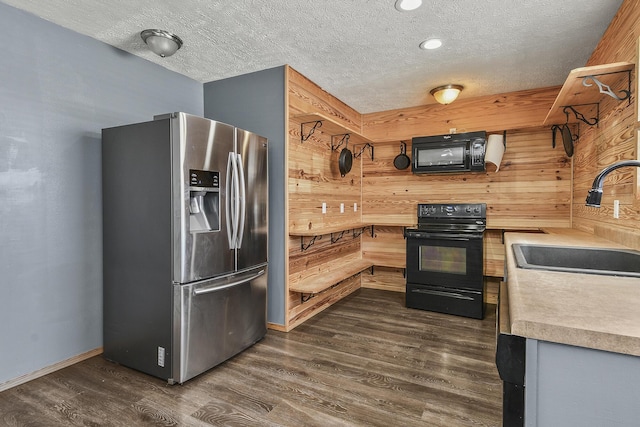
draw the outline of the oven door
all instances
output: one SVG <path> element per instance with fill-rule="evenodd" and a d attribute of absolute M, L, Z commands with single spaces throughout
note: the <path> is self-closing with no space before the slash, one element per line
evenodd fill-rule
<path fill-rule="evenodd" d="M 406 268 L 407 284 L 433 285 L 443 287 L 478 290 L 483 290 L 483 244 L 482 233 L 457 233 L 453 232 L 441 233 L 420 232 L 408 232 L 406 238 Z"/>

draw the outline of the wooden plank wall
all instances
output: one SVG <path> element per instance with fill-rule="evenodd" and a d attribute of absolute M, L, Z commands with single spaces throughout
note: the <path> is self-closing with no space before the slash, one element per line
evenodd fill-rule
<path fill-rule="evenodd" d="M 287 66 L 288 124 L 287 159 L 288 165 L 288 221 L 290 234 L 315 231 L 319 237 L 314 244 L 305 251 L 301 251 L 301 239 L 307 245 L 313 237 L 290 236 L 288 251 L 289 255 L 286 309 L 288 313 L 285 328 L 289 330 L 361 286 L 359 276 L 349 278 L 338 285 L 305 301 L 299 293 L 289 291 L 290 284 L 349 260 L 360 258 L 360 238 L 354 239 L 350 233 L 338 242 L 331 244 L 331 235 L 326 232 L 327 228 L 342 227 L 349 228 L 350 224 L 361 223 L 361 161 L 354 159 L 353 168 L 345 177 L 341 177 L 338 168 L 339 151 L 331 151 L 331 135 L 322 132 L 322 128 L 317 129 L 308 140 L 301 142 L 301 122 L 294 117 L 309 113 L 319 113 L 357 133 L 361 133 L 361 115 L 291 68 Z M 327 214 L 322 214 L 322 202 L 327 203 Z M 344 214 L 340 214 L 340 202 L 345 204 Z M 353 211 L 353 203 L 358 203 L 358 212 Z M 353 151 L 354 147 L 348 146 Z"/>
<path fill-rule="evenodd" d="M 540 227 L 570 227 L 571 164 L 560 148 L 551 149 L 551 130 L 540 126 L 560 88 L 548 88 L 463 100 L 449 106 L 431 105 L 362 116 L 289 67 L 288 72 L 288 180 L 289 266 L 288 276 L 290 284 L 305 279 L 310 274 L 320 274 L 331 265 L 361 256 L 375 264 L 374 272 L 365 272 L 307 300 L 299 293 L 288 291 L 286 330 L 291 329 L 360 285 L 404 292 L 404 264 L 405 254 L 403 226 L 415 224 L 417 202 L 485 202 L 488 206 L 488 226 L 499 231 L 486 240 L 485 275 L 500 277 L 503 271 L 501 229 L 534 229 Z M 398 171 L 393 166 L 393 160 L 399 152 L 401 140 L 406 142 L 410 154 L 412 136 L 447 133 L 452 125 L 459 131 L 486 130 L 495 134 L 507 129 L 507 149 L 499 172 L 446 175 L 413 175 L 409 169 Z M 317 129 L 308 140 L 301 142 L 301 122 L 295 117 L 309 113 L 319 113 L 375 141 L 374 160 L 366 152 L 354 162 L 352 171 L 342 178 L 337 170 L 338 151 L 331 151 L 332 137 Z M 348 227 L 361 222 L 374 225 L 355 240 L 352 235 L 331 245 L 328 230 Z M 315 231 L 321 237 L 311 249 L 301 251 L 301 243 L 308 243 L 312 237 L 297 236 Z M 327 214 L 321 212 L 322 202 L 327 203 Z M 345 204 L 345 213 L 340 213 L 340 203 Z M 358 212 L 353 211 L 353 203 L 358 204 Z M 350 147 L 356 153 L 359 147 Z"/>
<path fill-rule="evenodd" d="M 453 174 L 413 174 L 410 169 L 398 170 L 393 166 L 394 157 L 399 153 L 400 141 L 375 143 L 375 160 L 363 162 L 363 222 L 375 224 L 385 224 L 410 225 L 416 223 L 417 203 L 486 203 L 488 228 L 501 229 L 533 229 L 541 227 L 570 227 L 571 173 L 571 161 L 560 146 L 553 149 L 550 129 L 538 127 L 524 130 L 507 130 L 507 146 L 500 170 L 496 172 Z M 411 146 L 410 140 L 405 140 L 409 150 Z"/>
<path fill-rule="evenodd" d="M 394 110 L 363 114 L 362 119 L 362 126 L 365 136 L 377 142 L 405 140 L 417 136 L 447 134 L 453 128 L 458 133 L 482 130 L 493 133 L 514 129 L 522 129 L 541 126 L 561 87 L 551 87 L 464 99 L 464 96 L 449 105 L 432 104 Z"/>
<path fill-rule="evenodd" d="M 400 141 L 380 143 L 375 144 L 375 158 L 374 162 L 365 161 L 363 165 L 363 222 L 374 224 L 388 224 L 384 226 L 375 226 L 373 236 L 366 233 L 363 237 L 363 257 L 372 260 L 374 264 L 404 269 L 405 250 L 402 226 L 415 224 L 417 203 L 454 203 L 477 202 L 487 204 L 487 218 L 489 230 L 485 239 L 485 276 L 502 277 L 504 269 L 503 229 L 513 229 L 531 230 L 546 227 L 570 227 L 571 189 L 571 161 L 566 155 L 560 143 L 554 150 L 551 144 L 551 129 L 538 127 L 507 132 L 507 147 L 500 170 L 496 172 L 458 174 L 418 175 L 411 173 L 410 169 L 398 170 L 393 166 L 393 159 L 399 153 Z M 404 282 L 400 270 L 396 270 L 395 276 L 389 271 L 384 270 L 384 278 L 395 290 L 402 291 Z M 363 287 L 379 287 L 381 279 L 363 276 Z"/>
<path fill-rule="evenodd" d="M 640 249 L 640 203 L 637 192 L 638 168 L 623 168 L 611 173 L 604 181 L 602 208 L 589 208 L 584 205 L 585 197 L 597 173 L 605 167 L 619 160 L 638 159 L 638 141 L 636 133 L 639 129 L 637 118 L 637 78 L 632 78 L 631 101 L 619 102 L 604 95 L 600 107 L 600 124 L 596 127 L 581 126 L 580 138 L 576 146 L 574 163 L 573 198 L 573 227 L 601 236 L 636 249 Z M 625 0 L 586 65 L 596 65 L 623 61 L 637 63 L 634 75 L 638 75 L 638 39 L 640 35 L 640 9 L 636 0 Z M 613 200 L 620 200 L 620 219 L 613 219 Z M 627 88 L 626 74 L 613 89 Z"/>

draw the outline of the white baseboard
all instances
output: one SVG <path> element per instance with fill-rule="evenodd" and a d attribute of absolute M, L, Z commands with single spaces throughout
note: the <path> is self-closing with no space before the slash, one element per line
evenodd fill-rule
<path fill-rule="evenodd" d="M 103 348 L 100 347 L 70 358 L 38 370 L 28 374 L 26 374 L 1 384 L 0 385 L 0 392 L 4 391 L 27 382 L 67 367 L 100 354 L 103 352 Z"/>

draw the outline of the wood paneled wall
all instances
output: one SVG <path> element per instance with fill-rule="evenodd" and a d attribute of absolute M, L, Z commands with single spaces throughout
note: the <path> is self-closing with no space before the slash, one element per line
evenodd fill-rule
<path fill-rule="evenodd" d="M 561 87 L 552 87 L 532 90 L 527 90 L 467 99 L 462 98 L 449 105 L 434 104 L 366 114 L 362 115 L 362 126 L 365 136 L 377 142 L 405 140 L 415 136 L 448 134 L 452 128 L 458 133 L 482 130 L 493 133 L 514 129 L 522 129 L 541 126 Z"/>
<path fill-rule="evenodd" d="M 350 233 L 338 242 L 331 243 L 330 229 L 347 228 L 361 222 L 361 159 L 354 159 L 353 168 L 346 176 L 341 177 L 338 167 L 338 156 L 344 145 L 337 150 L 331 151 L 331 135 L 323 132 L 321 126 L 305 141 L 301 142 L 301 122 L 296 116 L 311 113 L 318 113 L 357 133 L 361 133 L 361 115 L 291 68 L 287 67 L 288 140 L 287 145 L 288 195 L 289 253 L 287 292 L 288 298 L 286 305 L 287 315 L 285 329 L 289 330 L 360 287 L 360 276 L 350 277 L 336 286 L 310 298 L 289 290 L 290 285 L 314 275 L 320 275 L 333 266 L 361 257 L 360 238 L 354 239 Z M 307 245 L 313 237 L 302 237 L 296 234 L 305 234 L 311 232 L 318 234 L 317 242 L 305 250 L 301 250 L 301 238 Z M 327 205 L 327 214 L 322 214 L 322 201 Z M 340 213 L 340 203 L 344 203 L 344 213 Z M 354 213 L 353 204 L 359 207 Z M 349 145 L 353 152 L 356 148 Z"/>
<path fill-rule="evenodd" d="M 538 127 L 522 130 L 507 130 L 507 146 L 499 172 L 452 174 L 413 174 L 410 169 L 398 170 L 393 166 L 394 157 L 399 153 L 400 141 L 377 143 L 375 147 L 375 161 L 363 161 L 363 219 L 364 223 L 410 225 L 416 222 L 417 203 L 487 203 L 487 227 L 497 229 L 534 229 L 542 227 L 570 227 L 571 177 L 571 162 L 560 145 L 553 149 L 550 129 Z M 410 140 L 406 140 L 409 150 L 411 146 Z"/>
<path fill-rule="evenodd" d="M 432 105 L 362 116 L 292 69 L 288 68 L 288 140 L 287 144 L 289 252 L 287 295 L 287 330 L 294 327 L 361 285 L 399 291 L 404 291 L 405 245 L 402 228 L 416 222 L 416 205 L 421 202 L 485 202 L 488 206 L 488 226 L 497 230 L 496 238 L 487 239 L 485 274 L 500 277 L 503 271 L 501 229 L 536 229 L 540 227 L 570 227 L 571 163 L 560 147 L 551 149 L 551 130 L 540 126 L 555 98 L 558 88 L 524 91 L 460 101 L 450 106 Z M 454 126 L 458 132 L 480 130 L 497 133 L 507 130 L 507 149 L 499 172 L 440 175 L 413 175 L 409 169 L 398 171 L 393 165 L 393 160 L 400 150 L 400 141 L 406 141 L 410 155 L 411 136 L 447 133 Z M 339 150 L 331 151 L 332 137 L 319 128 L 304 142 L 301 137 L 309 128 L 302 129 L 299 116 L 308 113 L 320 113 L 347 128 L 374 140 L 375 152 L 372 160 L 367 151 L 354 162 L 351 172 L 342 178 L 338 170 Z M 375 265 L 373 274 L 369 271 L 348 279 L 311 298 L 289 290 L 289 285 L 315 274 L 320 275 L 331 266 L 361 257 Z M 348 234 L 346 239 L 332 244 L 330 232 L 360 223 L 373 224 L 358 239 Z M 308 243 L 312 237 L 298 235 L 310 233 L 321 236 L 311 248 L 302 251 L 300 242 Z M 322 202 L 327 204 L 327 214 L 322 214 Z M 350 146 L 354 153 L 361 147 Z M 340 204 L 344 204 L 344 213 L 340 213 Z"/>
<path fill-rule="evenodd" d="M 637 80 L 633 78 L 631 101 L 620 102 L 604 95 L 600 107 L 600 124 L 596 127 L 581 126 L 580 138 L 577 144 L 574 163 L 573 198 L 573 227 L 601 236 L 636 249 L 640 249 L 640 202 L 636 193 L 638 168 L 623 168 L 609 174 L 605 180 L 601 208 L 588 208 L 584 204 L 587 193 L 597 173 L 605 167 L 619 160 L 638 159 L 637 120 Z M 638 64 L 638 37 L 640 37 L 640 10 L 637 0 L 625 0 L 586 65 L 597 65 L 624 61 Z M 620 219 L 613 219 L 613 200 L 620 200 Z M 626 88 L 626 76 L 623 76 L 619 86 L 612 89 Z M 637 64 L 634 75 L 638 72 Z"/>

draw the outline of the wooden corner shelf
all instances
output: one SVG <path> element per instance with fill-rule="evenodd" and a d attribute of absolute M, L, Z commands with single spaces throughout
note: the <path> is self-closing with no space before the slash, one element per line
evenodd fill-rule
<path fill-rule="evenodd" d="M 543 125 L 563 124 L 567 122 L 567 117 L 563 109 L 568 106 L 577 106 L 589 104 L 598 104 L 602 99 L 604 95 L 599 90 L 598 86 L 592 82 L 591 86 L 583 86 L 583 78 L 590 76 L 608 76 L 606 83 L 611 86 L 615 83 L 619 83 L 623 79 L 628 78 L 622 73 L 632 71 L 635 66 L 633 63 L 624 62 L 614 63 L 594 66 L 577 68 L 571 71 L 560 91 L 553 105 L 544 120 Z M 569 123 L 576 123 L 580 120 L 569 115 Z"/>
<path fill-rule="evenodd" d="M 307 123 L 320 122 L 323 124 L 316 129 L 323 133 L 331 135 L 338 135 L 349 134 L 349 142 L 352 144 L 364 144 L 374 142 L 359 133 L 352 130 L 338 123 L 330 118 L 318 113 L 310 113 L 308 114 L 297 115 L 292 118 L 301 123 Z"/>
<path fill-rule="evenodd" d="M 289 235 L 293 236 L 297 236 L 310 237 L 335 233 L 348 230 L 365 228 L 370 226 L 373 224 L 357 223 L 350 224 L 341 224 L 329 226 L 324 226 L 320 228 L 311 229 L 307 230 L 289 230 Z"/>
<path fill-rule="evenodd" d="M 348 278 L 361 272 L 368 268 L 372 267 L 372 263 L 366 260 L 358 259 L 345 263 L 341 263 L 337 260 L 321 268 L 321 271 L 313 276 L 302 280 L 289 286 L 290 291 L 306 294 L 317 294 Z"/>

